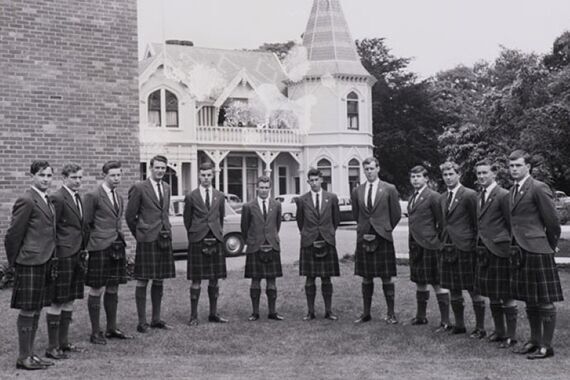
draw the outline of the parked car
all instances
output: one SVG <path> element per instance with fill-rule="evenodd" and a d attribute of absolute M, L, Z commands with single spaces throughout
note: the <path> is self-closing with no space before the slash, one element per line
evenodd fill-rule
<path fill-rule="evenodd" d="M 352 208 L 351 201 L 350 197 L 339 197 L 340 220 L 342 222 L 350 222 L 354 221 L 354 218 L 352 212 Z"/>
<path fill-rule="evenodd" d="M 238 213 L 241 213 L 241 210 L 243 206 L 243 202 L 242 201 L 237 195 L 233 194 L 229 193 L 231 194 L 225 194 L 226 201 L 228 202 L 229 206 L 233 209 Z"/>
<path fill-rule="evenodd" d="M 172 227 L 172 241 L 173 249 L 176 258 L 183 258 L 187 255 L 188 243 L 187 231 L 184 225 L 183 217 L 184 205 L 184 197 L 180 196 L 173 196 L 171 200 L 170 215 L 170 220 Z M 228 200 L 225 203 L 225 214 L 223 230 L 224 238 L 224 249 L 227 257 L 237 256 L 241 254 L 244 246 L 244 240 L 241 234 L 241 228 L 240 226 L 241 216 L 230 206 Z"/>
<path fill-rule="evenodd" d="M 299 194 L 285 194 L 281 195 L 275 196 L 275 200 L 281 202 L 282 212 L 282 220 L 287 221 L 295 220 L 296 216 L 297 207 L 296 202 L 296 198 L 299 197 Z"/>
<path fill-rule="evenodd" d="M 399 202 L 401 210 L 402 217 L 408 217 L 408 201 L 404 201 L 400 200 Z"/>
<path fill-rule="evenodd" d="M 555 197 L 554 201 L 560 222 L 563 225 L 567 223 L 570 219 L 570 198 L 564 192 L 560 191 L 554 191 Z"/>

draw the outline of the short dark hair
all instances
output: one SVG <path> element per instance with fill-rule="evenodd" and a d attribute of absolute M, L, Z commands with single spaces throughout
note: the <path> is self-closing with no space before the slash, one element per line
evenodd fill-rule
<path fill-rule="evenodd" d="M 75 173 L 83 169 L 79 165 L 72 163 L 70 163 L 63 166 L 61 173 L 64 177 L 68 177 L 70 174 Z"/>
<path fill-rule="evenodd" d="M 526 151 L 522 150 L 518 149 L 520 150 L 516 150 L 511 153 L 508 158 L 511 161 L 517 160 L 523 157 L 525 164 L 530 164 L 530 160 L 531 158 L 529 154 Z"/>
<path fill-rule="evenodd" d="M 313 176 L 317 176 L 321 178 L 322 178 L 322 174 L 320 170 L 316 168 L 310 168 L 307 173 L 307 177 L 308 179 Z"/>
<path fill-rule="evenodd" d="M 108 174 L 109 170 L 114 169 L 120 169 L 122 166 L 120 161 L 112 160 L 106 162 L 105 163 L 102 168 L 102 171 L 105 175 Z"/>
<path fill-rule="evenodd" d="M 199 171 L 209 170 L 213 170 L 213 164 L 209 161 L 205 161 L 201 163 L 199 167 Z"/>
<path fill-rule="evenodd" d="M 44 160 L 34 160 L 31 164 L 30 169 L 30 173 L 33 175 L 49 167 L 51 168 L 51 166 L 48 161 Z"/>
<path fill-rule="evenodd" d="M 272 182 L 270 178 L 270 177 L 263 175 L 259 177 L 258 177 L 257 181 L 257 185 L 258 187 L 260 183 L 269 183 L 270 188 L 272 186 Z"/>
<path fill-rule="evenodd" d="M 453 170 L 458 174 L 462 173 L 461 172 L 459 165 L 453 161 L 447 161 L 440 165 L 440 169 L 442 173 L 443 171 L 447 170 Z"/>
<path fill-rule="evenodd" d="M 410 170 L 409 174 L 421 174 L 425 177 L 428 177 L 428 172 L 426 168 L 424 166 L 420 165 L 416 165 Z"/>
<path fill-rule="evenodd" d="M 377 168 L 381 167 L 380 166 L 379 160 L 375 157 L 371 156 L 372 157 L 367 157 L 367 158 L 363 160 L 362 165 L 363 167 L 367 165 L 372 163 L 373 162 L 375 163 Z"/>
<path fill-rule="evenodd" d="M 491 170 L 491 171 L 495 172 L 499 171 L 497 170 L 499 169 L 497 164 L 488 159 L 482 159 L 475 164 L 475 167 L 482 166 L 489 166 Z"/>
<path fill-rule="evenodd" d="M 152 168 L 155 161 L 163 162 L 163 163 L 167 165 L 168 163 L 168 161 L 166 157 L 162 155 L 155 155 L 150 161 L 150 167 Z"/>

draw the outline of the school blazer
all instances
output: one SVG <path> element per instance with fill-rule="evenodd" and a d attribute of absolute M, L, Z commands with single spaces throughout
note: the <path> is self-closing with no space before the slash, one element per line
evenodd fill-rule
<path fill-rule="evenodd" d="M 129 229 L 137 242 L 152 242 L 157 240 L 161 230 L 171 231 L 171 225 L 169 219 L 170 195 L 170 186 L 162 180 L 161 183 L 163 198 L 163 205 L 161 206 L 158 198 L 153 188 L 152 182 L 148 179 L 132 185 L 128 193 L 128 200 L 125 215 L 126 222 Z"/>
<path fill-rule="evenodd" d="M 12 265 L 16 264 L 27 265 L 40 265 L 45 263 L 53 256 L 56 245 L 56 237 L 55 216 L 53 210 L 39 194 L 34 189 L 28 189 L 22 196 L 17 199 L 13 207 L 11 222 L 6 232 L 5 239 L 5 246 L 8 262 Z"/>
<path fill-rule="evenodd" d="M 442 222 L 442 211 L 440 205 L 440 194 L 426 187 L 417 198 L 411 206 L 411 196 L 408 203 L 408 212 L 409 234 L 412 239 L 419 245 L 425 249 L 434 250 L 441 249 L 442 245 L 439 235 L 441 234 Z"/>
<path fill-rule="evenodd" d="M 378 185 L 374 202 L 370 211 L 366 205 L 365 194 L 365 187 L 369 186 L 368 182 L 360 185 L 352 191 L 351 198 L 353 216 L 357 223 L 357 242 L 361 242 L 364 234 L 368 234 L 372 227 L 377 234 L 389 241 L 393 241 L 392 231 L 401 219 L 401 209 L 399 203 L 399 195 L 394 185 L 380 180 Z"/>
<path fill-rule="evenodd" d="M 267 218 L 263 218 L 263 213 L 259 206 L 257 198 L 252 201 L 243 205 L 241 216 L 241 231 L 246 243 L 247 247 L 246 253 L 251 253 L 259 251 L 261 245 L 266 242 L 272 246 L 275 251 L 280 251 L 280 245 L 279 232 L 281 224 L 281 203 L 271 199 L 267 199 Z"/>
<path fill-rule="evenodd" d="M 495 255 L 501 257 L 506 258 L 510 256 L 510 251 L 509 249 L 511 240 L 510 231 L 510 225 L 509 192 L 503 188 L 497 185 L 488 196 L 484 205 L 481 209 L 480 200 L 480 192 L 478 195 L 477 209 L 478 221 L 478 238 L 489 251 Z"/>
<path fill-rule="evenodd" d="M 185 196 L 185 200 L 183 216 L 185 226 L 188 233 L 188 239 L 189 243 L 196 243 L 202 241 L 210 230 L 219 241 L 223 241 L 223 225 L 225 213 L 225 198 L 223 193 L 217 190 L 212 187 L 210 203 L 211 206 L 209 210 L 207 209 L 198 187 L 189 194 Z"/>
<path fill-rule="evenodd" d="M 56 253 L 57 257 L 69 257 L 79 252 L 86 245 L 87 232 L 87 228 L 74 199 L 66 189 L 63 187 L 58 190 L 50 197 L 55 209 L 57 238 L 56 241 Z"/>
<path fill-rule="evenodd" d="M 311 193 L 310 191 L 296 199 L 297 207 L 296 220 L 301 236 L 301 247 L 310 247 L 314 241 L 318 239 L 319 235 L 330 245 L 336 246 L 335 233 L 337 228 L 340 223 L 340 212 L 337 195 L 323 190 L 320 202 L 320 213 L 318 213 L 313 202 Z"/>
<path fill-rule="evenodd" d="M 450 242 L 463 251 L 473 251 L 476 245 L 477 229 L 477 194 L 474 190 L 464 187 L 462 184 L 457 191 L 457 193 L 449 210 L 447 211 L 446 202 L 449 192 L 447 191 L 442 194 L 440 201 L 443 218 L 442 241 L 446 243 Z"/>
<path fill-rule="evenodd" d="M 535 253 L 549 254 L 554 252 L 560 237 L 561 229 L 554 204 L 552 192 L 547 185 L 531 177 L 526 180 L 519 192 L 516 200 L 513 200 L 514 194 L 514 185 L 510 191 L 509 196 L 511 207 L 511 225 L 512 233 L 516 241 L 524 250 Z"/>
<path fill-rule="evenodd" d="M 86 249 L 89 251 L 98 251 L 106 249 L 110 247 L 112 243 L 118 239 L 124 239 L 122 232 L 123 198 L 116 192 L 117 201 L 119 206 L 119 212 L 116 212 L 114 206 L 104 190 L 102 184 L 93 191 L 85 194 L 84 199 L 84 221 L 88 227 L 89 233 L 89 237 Z"/>

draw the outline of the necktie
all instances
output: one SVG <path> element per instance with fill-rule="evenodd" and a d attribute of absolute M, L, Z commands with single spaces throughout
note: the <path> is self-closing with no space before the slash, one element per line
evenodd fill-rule
<path fill-rule="evenodd" d="M 320 215 L 320 206 L 319 197 L 319 193 L 317 193 L 316 196 L 316 202 L 315 207 L 318 215 Z"/>
<path fill-rule="evenodd" d="M 453 192 L 451 191 L 449 191 L 446 203 L 447 207 L 447 211 L 449 211 L 451 207 L 452 197 L 453 199 Z"/>
<path fill-rule="evenodd" d="M 515 188 L 513 196 L 513 204 L 517 199 L 519 191 L 519 183 L 516 183 L 515 186 Z"/>
<path fill-rule="evenodd" d="M 207 209 L 210 210 L 210 199 L 209 190 L 207 187 L 205 191 L 206 193 L 205 200 L 205 204 Z"/>
<path fill-rule="evenodd" d="M 81 219 L 83 219 L 83 214 L 82 205 L 80 197 L 78 193 L 75 193 L 74 197 L 75 199 L 76 205 L 78 209 Z"/>
<path fill-rule="evenodd" d="M 113 200 L 113 205 L 116 212 L 117 213 L 119 213 L 119 206 L 115 192 L 115 190 L 113 189 L 111 189 L 111 192 Z"/>
<path fill-rule="evenodd" d="M 159 200 L 159 204 L 161 208 L 164 206 L 164 200 L 162 191 L 161 187 L 160 182 L 157 182 L 158 196 Z"/>
<path fill-rule="evenodd" d="M 263 214 L 265 220 L 267 217 L 267 213 L 266 202 L 265 200 L 262 202 L 263 206 Z"/>
<path fill-rule="evenodd" d="M 413 207 L 415 205 L 416 199 L 418 195 L 418 194 L 417 190 L 413 195 L 410 203 L 410 207 Z"/>
<path fill-rule="evenodd" d="M 372 208 L 372 200 L 373 184 L 370 184 L 368 193 L 367 198 L 367 208 L 370 209 Z"/>
<path fill-rule="evenodd" d="M 44 196 L 48 206 L 48 208 L 53 216 L 54 212 L 52 207 L 53 207 L 51 203 L 47 194 L 44 195 Z"/>
<path fill-rule="evenodd" d="M 485 203 L 485 198 L 486 190 L 487 189 L 483 188 L 481 193 L 480 206 L 481 210 L 484 207 Z"/>

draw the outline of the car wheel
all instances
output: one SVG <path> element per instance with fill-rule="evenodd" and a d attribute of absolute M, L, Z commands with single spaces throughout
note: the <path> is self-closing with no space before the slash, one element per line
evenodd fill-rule
<path fill-rule="evenodd" d="M 290 213 L 285 213 L 282 217 L 284 221 L 291 221 L 293 218 L 292 214 Z"/>
<path fill-rule="evenodd" d="M 224 247 L 226 256 L 231 257 L 240 255 L 242 253 L 244 245 L 244 240 L 240 234 L 229 234 L 224 237 Z"/>

